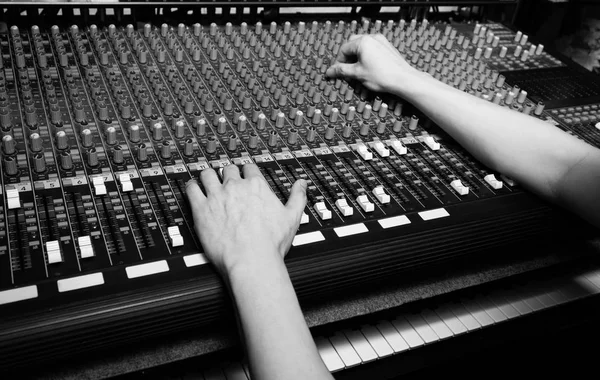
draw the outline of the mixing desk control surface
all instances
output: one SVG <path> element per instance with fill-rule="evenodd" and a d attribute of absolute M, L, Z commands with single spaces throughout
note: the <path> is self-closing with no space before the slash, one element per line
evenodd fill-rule
<path fill-rule="evenodd" d="M 450 25 L 401 20 L 397 22 L 309 22 L 272 24 L 144 26 L 140 31 L 131 26 L 81 27 L 24 30 L 14 27 L 0 37 L 0 109 L 2 197 L 0 203 L 0 368 L 27 364 L 33 351 L 38 361 L 214 321 L 223 311 L 225 295 L 195 236 L 184 184 L 205 169 L 256 162 L 276 195 L 285 203 L 294 180 L 308 179 L 308 204 L 287 262 L 301 300 L 367 282 L 411 268 L 551 233 L 563 217 L 524 192 L 510 179 L 479 164 L 410 105 L 387 95 L 371 93 L 358 84 L 326 79 L 324 73 L 346 38 L 353 33 L 383 33 L 411 64 L 447 84 L 514 110 L 548 120 L 598 146 L 600 131 L 582 127 L 593 117 L 564 110 L 545 111 L 543 103 L 532 103 L 523 89 L 508 83 L 499 71 L 531 61 L 543 66 L 563 65 L 538 46 L 518 40 L 529 56 L 517 62 L 502 53 L 505 35 L 494 36 L 499 26 L 470 25 L 464 34 Z M 52 341 L 56 348 L 47 351 L 42 343 Z M 507 41 L 509 53 L 517 44 Z"/>

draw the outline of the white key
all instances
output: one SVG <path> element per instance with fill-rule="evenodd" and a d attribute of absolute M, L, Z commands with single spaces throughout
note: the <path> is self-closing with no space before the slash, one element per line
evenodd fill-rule
<path fill-rule="evenodd" d="M 440 144 L 437 142 L 435 140 L 432 136 L 426 136 L 423 141 L 431 150 L 439 150 L 440 148 Z"/>
<path fill-rule="evenodd" d="M 423 311 L 422 310 L 421 315 L 428 324 L 433 330 L 440 339 L 445 339 L 453 336 L 452 332 L 438 316 L 432 310 L 427 309 Z"/>
<path fill-rule="evenodd" d="M 533 309 L 526 303 L 522 300 L 519 294 L 517 294 L 515 290 L 507 290 L 501 292 L 501 294 L 505 300 L 513 306 L 521 315 L 525 315 L 533 312 Z"/>
<path fill-rule="evenodd" d="M 322 220 L 327 220 L 332 218 L 332 212 L 329 210 L 324 202 L 317 202 L 313 207 L 314 209 Z"/>
<path fill-rule="evenodd" d="M 431 343 L 439 340 L 439 338 L 432 328 L 425 321 L 420 315 L 414 314 L 410 314 L 405 316 L 408 321 L 421 337 L 426 343 Z"/>
<path fill-rule="evenodd" d="M 398 140 L 393 140 L 390 142 L 390 146 L 395 150 L 398 155 L 403 155 L 407 153 L 407 148 Z"/>
<path fill-rule="evenodd" d="M 390 322 L 386 321 L 382 321 L 377 324 L 377 328 L 382 335 L 394 351 L 396 353 L 404 351 L 410 348 L 406 342 L 399 333 Z"/>
<path fill-rule="evenodd" d="M 496 323 L 501 322 L 507 320 L 507 316 L 502 313 L 491 300 L 484 295 L 479 295 L 476 300 L 478 303 L 485 311 L 494 321 Z"/>
<path fill-rule="evenodd" d="M 423 340 L 410 324 L 404 317 L 400 317 L 391 322 L 393 325 L 400 334 L 405 341 L 409 346 L 411 348 L 417 347 L 426 344 Z"/>
<path fill-rule="evenodd" d="M 132 184 L 130 176 L 127 174 L 120 174 L 119 177 L 122 187 L 122 191 L 125 192 L 133 191 L 133 184 Z"/>
<path fill-rule="evenodd" d="M 509 319 L 515 318 L 521 315 L 509 302 L 508 302 L 499 294 L 492 294 L 488 296 L 488 297 L 493 304 Z"/>
<path fill-rule="evenodd" d="M 374 210 L 374 205 L 368 198 L 365 194 L 361 194 L 363 195 L 359 195 L 356 199 L 356 201 L 363 210 L 365 212 L 373 212 Z"/>
<path fill-rule="evenodd" d="M 449 304 L 445 304 L 433 309 L 439 317 L 447 326 L 452 332 L 456 336 L 467 332 L 467 329 L 454 314 L 450 308 Z"/>
<path fill-rule="evenodd" d="M 59 242 L 60 241 L 56 240 L 54 241 L 50 241 L 46 242 L 46 248 L 47 252 L 48 262 L 50 264 L 58 263 L 63 261 L 62 254 L 60 248 Z"/>
<path fill-rule="evenodd" d="M 449 307 L 453 313 L 466 328 L 470 331 L 476 330 L 482 328 L 481 324 L 477 321 L 461 303 L 450 303 Z"/>
<path fill-rule="evenodd" d="M 489 325 L 493 325 L 494 321 L 476 301 L 464 299 L 462 301 L 465 308 L 478 322 L 482 327 L 488 326 Z"/>
<path fill-rule="evenodd" d="M 348 368 L 361 364 L 361 360 L 360 358 L 350 343 L 342 333 L 336 333 L 335 335 L 329 338 L 329 340 L 344 363 L 345 367 Z"/>
<path fill-rule="evenodd" d="M 338 371 L 344 368 L 344 364 L 343 362 L 329 340 L 323 337 L 315 337 L 315 343 L 318 349 L 320 355 L 324 363 L 330 372 Z"/>
<path fill-rule="evenodd" d="M 544 292 L 541 294 L 539 294 L 535 297 L 545 306 L 543 307 L 548 308 L 556 305 L 557 303 L 548 293 Z"/>
<path fill-rule="evenodd" d="M 239 363 L 228 363 L 223 369 L 227 380 L 248 380 L 248 377 L 247 377 L 241 364 Z"/>
<path fill-rule="evenodd" d="M 336 200 L 335 204 L 338 209 L 343 216 L 352 216 L 353 214 L 353 207 L 349 206 L 345 198 L 341 198 L 337 200 Z"/>
<path fill-rule="evenodd" d="M 303 214 L 302 213 L 300 224 L 305 224 L 309 223 L 309 218 L 308 213 L 307 215 L 304 211 Z"/>
<path fill-rule="evenodd" d="M 360 331 L 354 330 L 344 330 L 343 332 L 348 340 L 351 344 L 363 363 L 370 362 L 376 360 L 378 356 L 365 337 Z"/>
<path fill-rule="evenodd" d="M 21 207 L 20 197 L 19 192 L 17 189 L 6 189 L 7 204 L 7 208 L 10 209 L 16 209 Z"/>
<path fill-rule="evenodd" d="M 390 202 L 391 198 L 385 191 L 383 187 L 384 186 L 376 186 L 372 191 L 372 192 L 376 199 L 383 204 L 391 203 Z"/>
<path fill-rule="evenodd" d="M 395 352 L 375 326 L 365 325 L 361 326 L 361 330 L 368 342 L 373 348 L 378 356 L 381 358 L 391 355 Z"/>
<path fill-rule="evenodd" d="M 537 311 L 545 308 L 545 307 L 536 296 L 535 294 L 525 294 L 522 300 L 534 311 Z"/>
<path fill-rule="evenodd" d="M 450 183 L 450 184 L 453 189 L 459 194 L 462 195 L 467 195 L 469 192 L 469 188 L 463 185 L 463 183 L 458 179 L 454 180 Z"/>
<path fill-rule="evenodd" d="M 172 226 L 168 227 L 168 234 L 171 241 L 172 247 L 182 246 L 184 243 L 183 238 L 180 233 L 179 226 Z"/>

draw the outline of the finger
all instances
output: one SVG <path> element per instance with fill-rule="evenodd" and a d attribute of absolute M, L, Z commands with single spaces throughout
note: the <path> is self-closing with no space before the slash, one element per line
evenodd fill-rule
<path fill-rule="evenodd" d="M 329 67 L 326 72 L 326 76 L 329 78 L 341 78 L 358 79 L 358 65 L 354 64 L 340 63 L 338 62 Z"/>
<path fill-rule="evenodd" d="M 237 165 L 227 165 L 223 170 L 223 183 L 224 183 L 229 180 L 232 180 L 241 179 L 240 173 L 239 169 Z"/>
<path fill-rule="evenodd" d="M 301 179 L 296 181 L 291 188 L 290 195 L 286 204 L 286 207 L 296 215 L 299 221 L 307 202 L 306 190 L 307 188 L 307 182 Z"/>
<path fill-rule="evenodd" d="M 202 203 L 206 200 L 206 197 L 200 188 L 199 183 L 195 180 L 191 180 L 186 183 L 185 190 L 187 196 L 189 201 L 190 206 L 194 215 L 200 213 Z"/>
<path fill-rule="evenodd" d="M 214 169 L 204 169 L 200 174 L 200 178 L 208 197 L 211 193 L 215 193 L 221 190 L 221 183 Z"/>
<path fill-rule="evenodd" d="M 350 61 L 355 61 L 359 54 L 360 47 L 361 41 L 363 36 L 356 36 L 356 38 L 352 38 L 350 39 L 340 47 L 337 57 L 337 61 L 343 63 L 352 62 Z"/>
<path fill-rule="evenodd" d="M 255 177 L 264 178 L 260 170 L 256 164 L 246 164 L 243 166 L 243 170 L 244 178 L 248 178 Z"/>

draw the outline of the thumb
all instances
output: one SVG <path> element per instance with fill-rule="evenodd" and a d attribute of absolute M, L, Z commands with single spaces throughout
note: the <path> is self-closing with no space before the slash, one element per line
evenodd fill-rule
<path fill-rule="evenodd" d="M 295 181 L 291 189 L 290 195 L 286 204 L 286 207 L 296 215 L 299 219 L 303 212 L 307 202 L 306 192 L 307 186 L 307 181 L 302 179 Z"/>
<path fill-rule="evenodd" d="M 326 72 L 326 76 L 330 78 L 342 78 L 357 79 L 357 74 L 358 68 L 357 64 L 352 64 L 336 62 L 332 66 L 328 68 Z"/>

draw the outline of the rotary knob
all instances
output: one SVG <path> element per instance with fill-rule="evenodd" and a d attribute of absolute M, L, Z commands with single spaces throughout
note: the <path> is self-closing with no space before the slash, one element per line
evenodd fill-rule
<path fill-rule="evenodd" d="M 112 145 L 116 144 L 117 140 L 116 130 L 115 128 L 111 126 L 106 129 L 106 140 L 107 144 Z"/>
<path fill-rule="evenodd" d="M 4 158 L 4 162 L 5 172 L 7 175 L 12 176 L 17 175 L 18 171 L 17 158 L 15 157 L 10 156 Z"/>
<path fill-rule="evenodd" d="M 63 170 L 71 170 L 73 166 L 72 158 L 70 153 L 69 151 L 65 151 L 60 154 L 60 164 Z"/>
<path fill-rule="evenodd" d="M 2 139 L 2 146 L 5 153 L 5 154 L 10 155 L 14 154 L 16 150 L 15 146 L 16 146 L 15 142 L 12 136 L 8 135 L 5 135 Z"/>
<path fill-rule="evenodd" d="M 147 154 L 148 156 L 148 149 L 146 145 L 144 144 L 140 144 L 138 147 L 137 152 L 137 156 L 139 161 L 143 162 L 147 160 L 148 159 Z"/>
<path fill-rule="evenodd" d="M 309 142 L 314 142 L 316 137 L 316 129 L 314 126 L 310 126 L 308 129 L 306 140 Z"/>
<path fill-rule="evenodd" d="M 194 150 L 193 141 L 192 139 L 186 139 L 184 147 L 184 155 L 187 156 L 191 156 L 194 154 Z"/>
<path fill-rule="evenodd" d="M 161 157 L 165 159 L 170 159 L 171 157 L 171 142 L 167 140 L 168 141 L 164 141 L 161 146 Z"/>
<path fill-rule="evenodd" d="M 332 125 L 328 125 L 325 132 L 325 139 L 330 140 L 334 138 L 335 134 L 335 127 Z"/>
<path fill-rule="evenodd" d="M 88 150 L 87 155 L 87 162 L 90 167 L 96 167 L 98 164 L 98 154 L 95 148 L 92 148 Z"/>
<path fill-rule="evenodd" d="M 56 143 L 57 149 L 62 150 L 63 150 L 68 148 L 68 138 L 65 132 L 63 131 L 58 131 L 55 136 L 56 138 Z"/>
<path fill-rule="evenodd" d="M 212 154 L 216 152 L 217 144 L 216 139 L 214 136 L 210 136 L 207 141 L 206 146 L 206 152 L 210 154 Z"/>
<path fill-rule="evenodd" d="M 91 147 L 93 144 L 93 136 L 91 130 L 87 129 L 85 129 L 81 132 L 81 136 L 82 144 L 84 147 Z"/>
<path fill-rule="evenodd" d="M 138 125 L 134 124 L 129 126 L 129 137 L 130 141 L 136 143 L 140 141 L 140 128 Z"/>
<path fill-rule="evenodd" d="M 229 137 L 228 144 L 228 150 L 232 152 L 233 152 L 237 150 L 237 138 L 235 134 L 231 134 Z"/>
<path fill-rule="evenodd" d="M 163 137 L 163 131 L 162 124 L 160 123 L 155 123 L 152 127 L 152 135 L 154 140 L 158 141 L 162 139 Z"/>
<path fill-rule="evenodd" d="M 38 173 L 43 173 L 46 169 L 46 163 L 45 158 L 43 153 L 36 153 L 33 158 L 34 160 L 34 170 Z"/>
<path fill-rule="evenodd" d="M 207 124 L 205 119 L 201 118 L 202 119 L 197 120 L 195 124 L 196 128 L 196 132 L 198 136 L 204 136 L 206 133 L 206 124 Z"/>
<path fill-rule="evenodd" d="M 289 145 L 293 145 L 297 144 L 298 140 L 298 132 L 295 128 L 291 128 L 289 132 L 287 141 Z"/>
<path fill-rule="evenodd" d="M 0 126 L 4 128 L 8 128 L 10 127 L 12 123 L 11 121 L 11 117 L 10 113 L 8 109 L 0 109 Z"/>
<path fill-rule="evenodd" d="M 39 152 L 42 150 L 43 146 L 43 142 L 41 137 L 38 133 L 34 133 L 30 135 L 30 146 L 32 151 L 35 152 Z"/>
<path fill-rule="evenodd" d="M 118 165 L 123 163 L 124 161 L 124 155 L 120 145 L 116 145 L 113 149 L 112 154 L 113 152 L 113 162 Z"/>
<path fill-rule="evenodd" d="M 223 116 L 222 116 L 218 119 L 217 126 L 217 131 L 219 134 L 223 134 L 226 133 L 227 129 L 227 121 L 225 117 Z"/>

